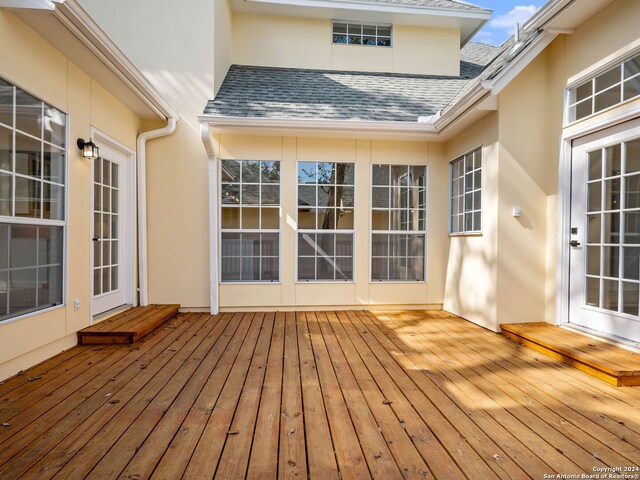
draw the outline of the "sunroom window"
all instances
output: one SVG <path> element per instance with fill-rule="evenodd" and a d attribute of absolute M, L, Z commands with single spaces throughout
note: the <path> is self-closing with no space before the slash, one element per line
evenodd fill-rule
<path fill-rule="evenodd" d="M 280 161 L 221 160 L 221 282 L 277 282 L 279 278 L 280 182 Z"/>
<path fill-rule="evenodd" d="M 482 164 L 481 147 L 452 161 L 450 165 L 451 216 L 450 221 L 450 230 L 451 234 L 464 233 L 475 233 L 481 231 L 481 188 Z"/>
<path fill-rule="evenodd" d="M 569 89 L 568 120 L 570 122 L 584 118 L 605 109 L 640 96 L 640 55 L 637 55 L 620 63 L 604 72 L 573 88 Z"/>
<path fill-rule="evenodd" d="M 298 162 L 298 204 L 297 277 L 299 281 L 353 281 L 354 198 L 354 183 L 355 165 L 350 163 Z"/>
<path fill-rule="evenodd" d="M 372 166 L 372 204 L 371 223 L 372 227 L 371 238 L 371 281 L 425 281 L 426 228 L 426 184 L 427 174 L 425 165 L 377 165 Z"/>
<path fill-rule="evenodd" d="M 332 43 L 337 44 L 342 44 L 372 46 L 387 47 L 391 47 L 391 34 L 392 26 L 388 24 L 384 25 L 368 24 L 356 23 L 344 21 L 333 21 Z"/>
<path fill-rule="evenodd" d="M 0 78 L 0 321 L 47 308 L 63 303 L 63 261 L 65 218 L 66 150 L 67 116 L 62 112 L 4 80 Z"/>

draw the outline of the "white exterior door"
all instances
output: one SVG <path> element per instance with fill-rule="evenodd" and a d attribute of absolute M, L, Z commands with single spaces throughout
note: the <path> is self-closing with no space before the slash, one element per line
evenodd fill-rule
<path fill-rule="evenodd" d="M 640 285 L 640 121 L 633 121 L 604 130 L 573 142 L 572 153 L 571 223 L 569 323 L 581 326 L 634 341 L 640 341 L 640 319 L 639 315 Z"/>
<path fill-rule="evenodd" d="M 130 206 L 132 202 L 131 180 L 130 176 L 131 160 L 126 153 L 105 142 L 95 141 L 100 148 L 100 158 L 93 161 L 93 196 L 92 209 L 93 213 L 92 230 L 92 314 L 96 315 L 132 302 L 133 295 L 131 283 L 133 267 L 133 260 L 130 253 L 132 249 L 132 218 Z"/>

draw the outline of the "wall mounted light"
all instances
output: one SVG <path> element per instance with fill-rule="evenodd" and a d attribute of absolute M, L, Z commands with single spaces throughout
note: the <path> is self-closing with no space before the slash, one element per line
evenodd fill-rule
<path fill-rule="evenodd" d="M 83 158 L 90 159 L 94 160 L 99 158 L 99 148 L 92 142 L 91 138 L 86 142 L 81 138 L 77 138 L 77 144 L 78 148 L 82 151 Z"/>

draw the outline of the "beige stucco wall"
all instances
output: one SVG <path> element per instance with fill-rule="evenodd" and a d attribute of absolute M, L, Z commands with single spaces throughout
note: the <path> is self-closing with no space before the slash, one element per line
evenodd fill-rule
<path fill-rule="evenodd" d="M 493 113 L 484 117 L 445 145 L 446 170 L 441 180 L 444 183 L 449 181 L 449 162 L 482 145 L 482 235 L 451 235 L 448 239 L 448 248 L 444 249 L 446 261 L 446 273 L 444 299 L 444 309 L 485 327 L 494 330 L 497 308 L 497 217 L 499 168 L 498 155 L 499 151 L 498 136 L 498 113 Z M 448 212 L 448 203 L 443 203 L 440 207 Z"/>
<path fill-rule="evenodd" d="M 321 19 L 262 15 L 234 12 L 232 23 L 232 62 L 236 64 L 297 68 L 327 69 L 446 75 L 459 75 L 459 29 L 434 28 L 399 25 L 393 25 L 392 48 L 345 45 L 334 45 L 331 40 L 332 24 L 331 19 Z"/>
<path fill-rule="evenodd" d="M 257 137 L 220 134 L 214 136 L 217 154 L 222 159 L 281 160 L 281 283 L 276 285 L 220 284 L 220 308 L 275 307 L 315 307 L 324 308 L 332 306 L 355 307 L 393 305 L 415 306 L 438 305 L 443 301 L 444 259 L 440 252 L 446 247 L 446 211 L 438 208 L 447 194 L 447 185 L 439 180 L 447 173 L 442 145 L 424 143 L 336 139 L 281 137 Z M 356 163 L 356 199 L 354 283 L 296 283 L 295 261 L 297 208 L 296 204 L 297 173 L 296 161 L 343 161 Z M 428 206 L 428 237 L 427 270 L 428 281 L 414 284 L 369 283 L 370 168 L 372 163 L 428 164 Z"/>
<path fill-rule="evenodd" d="M 76 344 L 75 332 L 89 324 L 90 316 L 90 202 L 92 174 L 91 163 L 81 158 L 75 143 L 76 138 L 89 136 L 92 126 L 131 148 L 135 148 L 135 141 L 140 129 L 140 121 L 134 114 L 83 71 L 8 11 L 0 9 L 0 45 L 11 45 L 11 48 L 0 48 L 0 75 L 70 115 L 69 129 L 68 188 L 68 206 L 67 283 L 65 305 L 46 312 L 17 319 L 0 325 L 0 380 Z M 80 310 L 74 311 L 73 300 L 80 299 Z"/>
<path fill-rule="evenodd" d="M 444 308 L 491 329 L 498 330 L 500 323 L 543 321 L 555 324 L 558 318 L 557 303 L 558 287 L 558 195 L 560 146 L 563 133 L 563 101 L 565 88 L 571 78 L 593 70 L 593 66 L 616 53 L 621 53 L 638 45 L 637 20 L 640 16 L 640 3 L 633 0 L 618 0 L 603 9 L 569 35 L 560 35 L 499 94 L 499 112 L 486 117 L 447 144 L 446 157 L 450 160 L 482 143 L 485 147 L 483 174 L 483 235 L 479 237 L 452 237 L 450 242 Z M 637 100 L 578 122 L 584 126 L 605 120 L 618 111 L 640 105 Z M 513 218 L 513 206 L 522 208 L 522 217 Z M 493 149 L 492 158 L 485 152 L 489 143 Z M 479 262 L 477 252 L 481 252 L 483 261 Z"/>
<path fill-rule="evenodd" d="M 214 9 L 213 16 L 214 24 L 213 29 L 214 41 L 212 50 L 213 54 L 214 74 L 214 97 L 218 91 L 232 62 L 232 38 L 231 34 L 232 24 L 232 12 L 229 4 L 229 0 L 214 0 Z"/>

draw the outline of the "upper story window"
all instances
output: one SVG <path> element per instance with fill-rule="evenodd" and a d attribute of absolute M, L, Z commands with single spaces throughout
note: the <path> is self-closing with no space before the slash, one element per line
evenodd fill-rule
<path fill-rule="evenodd" d="M 463 233 L 473 233 L 481 231 L 481 193 L 482 149 L 480 147 L 456 159 L 450 163 L 450 173 L 451 183 L 450 187 L 451 199 L 450 233 L 454 234 Z"/>
<path fill-rule="evenodd" d="M 280 161 L 257 161 L 221 160 L 221 282 L 275 282 L 279 280 L 280 179 Z"/>
<path fill-rule="evenodd" d="M 568 115 L 567 121 L 571 122 L 584 118 L 607 108 L 640 96 L 640 54 L 634 57 L 623 61 L 614 67 L 569 90 Z"/>
<path fill-rule="evenodd" d="M 371 281 L 425 281 L 426 228 L 426 183 L 427 171 L 425 165 L 392 165 L 376 164 L 372 166 L 371 255 Z"/>
<path fill-rule="evenodd" d="M 354 163 L 298 162 L 298 240 L 297 245 L 298 281 L 353 281 L 353 260 L 355 177 L 355 167 Z"/>
<path fill-rule="evenodd" d="M 63 259 L 65 219 L 66 157 L 67 115 L 8 82 L 0 78 L 0 321 L 43 309 L 63 303 Z"/>
<path fill-rule="evenodd" d="M 374 46 L 391 47 L 391 25 L 381 25 L 354 23 L 343 21 L 333 21 L 333 29 L 332 42 L 335 44 L 346 44 L 355 45 Z"/>

